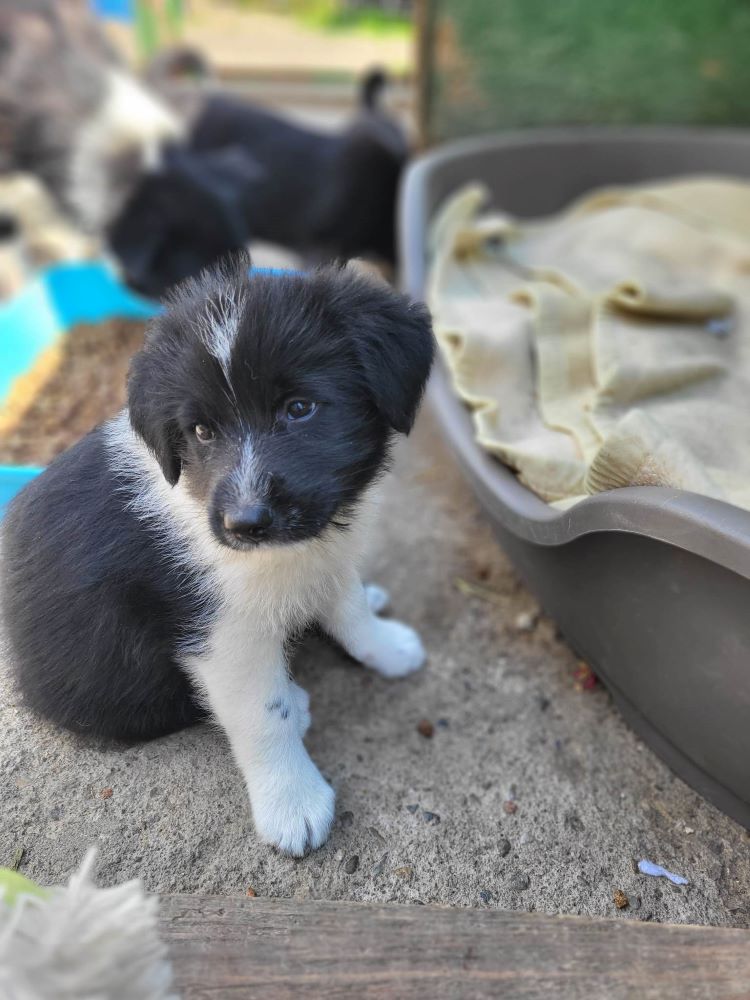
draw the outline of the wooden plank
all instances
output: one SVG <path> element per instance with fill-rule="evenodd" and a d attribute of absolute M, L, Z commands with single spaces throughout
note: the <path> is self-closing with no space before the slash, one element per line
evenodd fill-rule
<path fill-rule="evenodd" d="M 268 998 L 324 997 L 328 1000 L 411 1000 L 415 998 L 519 998 L 523 1000 L 746 1000 L 750 997 L 750 931 L 571 917 L 460 908 L 223 897 L 167 896 L 161 901 L 161 930 L 172 954 L 177 988 L 184 1000 L 206 1000 L 219 997 Z"/>
<path fill-rule="evenodd" d="M 434 23 L 434 10 L 432 0 L 415 0 L 414 9 L 415 41 L 416 107 L 417 141 L 420 150 L 426 149 L 430 142 L 431 106 L 433 79 Z"/>

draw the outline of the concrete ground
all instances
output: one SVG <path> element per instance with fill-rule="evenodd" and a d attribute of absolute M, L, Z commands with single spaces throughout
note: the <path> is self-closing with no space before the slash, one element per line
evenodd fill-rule
<path fill-rule="evenodd" d="M 742 926 L 750 926 L 750 841 L 746 833 L 687 788 L 626 728 L 603 689 L 584 690 L 575 680 L 576 661 L 545 618 L 528 630 L 536 605 L 491 537 L 488 526 L 440 440 L 429 413 L 424 413 L 412 438 L 399 447 L 396 469 L 385 490 L 380 531 L 372 548 L 371 577 L 390 588 L 396 613 L 419 628 L 431 655 L 426 670 L 402 682 L 387 682 L 360 668 L 319 637 L 301 643 L 293 660 L 296 677 L 312 694 L 313 725 L 308 738 L 309 750 L 337 791 L 336 822 L 328 845 L 300 861 L 281 856 L 255 840 L 246 795 L 221 733 L 207 726 L 127 750 L 106 749 L 78 740 L 32 718 L 14 702 L 4 677 L 0 696 L 0 863 L 9 864 L 22 848 L 21 871 L 47 885 L 68 879 L 90 844 L 99 846 L 99 878 L 105 884 L 140 876 L 152 892 L 199 892 L 306 898 L 427 902 Z M 642 857 L 658 862 L 691 880 L 685 888 L 634 873 L 633 862 Z M 456 580 L 475 581 L 497 593 L 492 602 L 457 590 Z M 616 910 L 612 894 L 619 889 L 630 899 L 627 909 Z"/>

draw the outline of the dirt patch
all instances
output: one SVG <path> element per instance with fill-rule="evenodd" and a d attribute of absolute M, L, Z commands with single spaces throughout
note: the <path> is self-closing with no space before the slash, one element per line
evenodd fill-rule
<path fill-rule="evenodd" d="M 105 323 L 77 326 L 41 355 L 31 370 L 16 382 L 7 401 L 0 411 L 0 464 L 23 465 L 45 465 L 102 421 L 113 416 L 126 402 L 126 377 L 131 356 L 142 347 L 145 327 L 142 322 L 114 320 Z"/>

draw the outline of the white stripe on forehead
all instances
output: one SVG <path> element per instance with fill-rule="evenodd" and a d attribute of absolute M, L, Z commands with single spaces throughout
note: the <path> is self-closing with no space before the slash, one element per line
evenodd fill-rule
<path fill-rule="evenodd" d="M 242 451 L 239 461 L 230 476 L 241 492 L 258 488 L 256 457 L 253 442 L 250 436 L 246 436 L 242 444 Z"/>
<path fill-rule="evenodd" d="M 244 289 L 237 290 L 236 288 L 221 290 L 218 295 L 208 300 L 203 310 L 196 319 L 198 334 L 202 342 L 211 355 L 219 361 L 225 376 L 228 381 L 231 354 L 238 332 L 240 319 L 246 303 L 246 295 Z"/>

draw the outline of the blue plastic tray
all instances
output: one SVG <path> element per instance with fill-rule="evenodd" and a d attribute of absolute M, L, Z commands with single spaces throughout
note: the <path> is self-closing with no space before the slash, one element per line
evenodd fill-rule
<path fill-rule="evenodd" d="M 159 306 L 132 293 L 119 281 L 111 269 L 103 262 L 56 264 L 37 276 L 10 302 L 0 307 L 0 406 L 7 397 L 16 379 L 31 368 L 39 355 L 77 323 L 96 323 L 115 318 L 148 319 L 159 311 Z M 0 466 L 0 514 L 13 495 L 42 470 L 34 467 Z"/>

